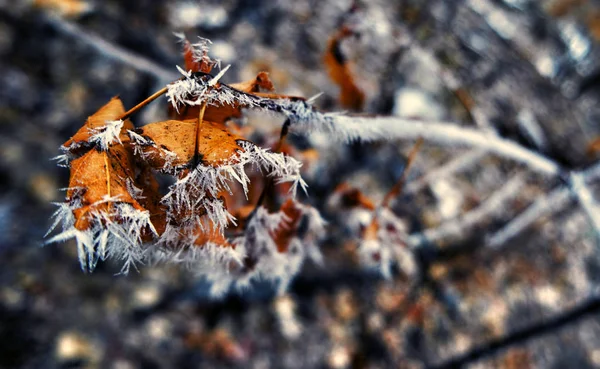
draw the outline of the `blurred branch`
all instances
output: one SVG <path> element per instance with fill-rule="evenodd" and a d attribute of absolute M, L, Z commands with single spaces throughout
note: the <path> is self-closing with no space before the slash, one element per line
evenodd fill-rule
<path fill-rule="evenodd" d="M 599 240 L 600 240 L 600 208 L 594 198 L 592 193 L 586 185 L 586 179 L 583 173 L 575 172 L 570 175 L 570 189 L 571 191 L 577 199 L 581 207 L 588 217 Z"/>
<path fill-rule="evenodd" d="M 538 199 L 522 213 L 498 231 L 487 238 L 487 244 L 489 247 L 496 248 L 501 246 L 520 233 L 540 218 L 553 214 L 565 208 L 570 201 L 571 197 L 571 192 L 577 196 L 581 204 L 583 198 L 582 206 L 592 221 L 597 222 L 599 214 L 597 205 L 590 205 L 583 205 L 588 201 L 594 202 L 586 186 L 600 179 L 600 162 L 592 167 L 582 172 L 576 172 L 570 176 L 575 175 L 576 180 L 580 181 L 576 190 L 565 187 L 559 187 L 548 194 Z M 596 232 L 598 232 L 598 222 L 594 224 Z"/>
<path fill-rule="evenodd" d="M 483 158 L 486 154 L 485 150 L 479 149 L 473 149 L 463 154 L 460 154 L 450 161 L 439 167 L 429 171 L 419 178 L 408 183 L 404 191 L 405 194 L 415 194 L 430 183 L 440 179 L 445 178 L 455 173 L 460 172 L 470 167 Z"/>
<path fill-rule="evenodd" d="M 529 169 L 548 176 L 558 176 L 561 172 L 561 168 L 557 163 L 546 157 L 522 146 L 513 141 L 476 129 L 459 126 L 454 123 L 437 121 L 433 122 L 395 117 L 377 117 L 349 116 L 328 114 L 332 122 L 324 131 L 328 130 L 335 135 L 351 139 L 376 140 L 415 139 L 421 136 L 427 141 L 449 147 L 464 146 L 486 150 L 501 157 L 513 160 L 527 165 Z"/>
<path fill-rule="evenodd" d="M 453 358 L 439 364 L 428 367 L 431 369 L 456 368 L 461 368 L 469 364 L 493 355 L 509 347 L 539 336 L 551 333 L 555 334 L 558 329 L 581 319 L 587 315 L 599 313 L 600 307 L 600 297 L 593 297 L 570 310 L 542 322 L 514 332 L 502 338 L 485 343 Z"/>
<path fill-rule="evenodd" d="M 49 24 L 57 30 L 86 44 L 94 49 L 101 54 L 109 58 L 116 60 L 133 68 L 139 71 L 149 74 L 162 81 L 169 82 L 175 80 L 180 77 L 178 74 L 170 71 L 166 68 L 140 55 L 113 44 L 98 36 L 90 33 L 76 24 L 59 17 L 53 16 L 46 17 Z"/>
<path fill-rule="evenodd" d="M 512 178 L 475 209 L 458 218 L 449 221 L 436 228 L 428 229 L 421 233 L 414 234 L 409 237 L 409 243 L 413 248 L 424 244 L 439 241 L 447 238 L 465 233 L 465 232 L 490 219 L 493 215 L 501 212 L 506 202 L 519 194 L 519 190 L 524 186 L 526 182 L 523 175 L 518 175 Z"/>

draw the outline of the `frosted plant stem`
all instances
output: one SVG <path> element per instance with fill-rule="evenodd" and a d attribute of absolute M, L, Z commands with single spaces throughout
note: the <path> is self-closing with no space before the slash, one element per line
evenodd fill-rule
<path fill-rule="evenodd" d="M 437 180 L 448 177 L 453 174 L 467 169 L 472 166 L 486 155 L 486 151 L 481 149 L 473 149 L 465 153 L 456 156 L 455 158 L 435 169 L 431 170 L 419 178 L 407 184 L 404 190 L 404 194 L 415 194 L 429 184 Z"/>
<path fill-rule="evenodd" d="M 590 190 L 586 185 L 584 175 L 580 173 L 576 172 L 570 175 L 570 187 L 571 193 L 575 196 L 581 207 L 587 216 L 595 232 L 597 239 L 600 240 L 600 207 L 595 200 L 593 195 Z"/>
<path fill-rule="evenodd" d="M 500 230 L 486 237 L 486 245 L 491 248 L 498 248 L 505 244 L 523 231 L 535 222 L 543 217 L 551 215 L 563 209 L 570 201 L 570 194 L 568 188 L 563 187 L 559 187 L 550 192 L 550 193 L 539 198 L 523 212 L 513 219 Z"/>
<path fill-rule="evenodd" d="M 409 244 L 413 247 L 419 246 L 427 242 L 434 242 L 454 236 L 459 236 L 464 234 L 476 226 L 490 219 L 492 216 L 501 212 L 506 202 L 519 195 L 519 191 L 525 184 L 525 180 L 523 175 L 518 175 L 512 178 L 475 209 L 453 220 L 444 223 L 436 228 L 428 229 L 421 233 L 414 234 L 409 237 Z"/>
<path fill-rule="evenodd" d="M 486 243 L 487 247 L 496 248 L 501 247 L 528 227 L 542 217 L 549 216 L 563 209 L 570 203 L 572 192 L 568 187 L 560 186 L 552 191 L 548 194 L 538 199 L 522 213 L 516 217 L 501 229 L 488 237 Z M 600 163 L 584 171 L 575 174 L 576 178 L 579 173 L 583 179 L 583 185 L 579 184 L 579 188 L 589 192 L 586 186 L 600 179 Z M 596 213 L 591 216 L 597 219 L 598 214 L 596 209 Z M 588 217 L 591 212 L 587 211 Z"/>
<path fill-rule="evenodd" d="M 446 146 L 466 146 L 483 149 L 498 156 L 514 160 L 527 165 L 530 169 L 545 175 L 554 177 L 562 172 L 559 165 L 542 155 L 529 150 L 514 142 L 476 129 L 461 127 L 449 122 L 429 122 L 391 117 L 357 117 L 337 115 L 329 115 L 331 119 L 330 130 L 344 136 L 349 139 L 375 140 L 412 139 L 422 137 L 427 141 Z"/>
<path fill-rule="evenodd" d="M 176 80 L 179 76 L 175 73 L 170 71 L 164 67 L 140 55 L 127 50 L 111 43 L 94 34 L 88 32 L 74 23 L 70 22 L 59 17 L 48 16 L 48 21 L 54 28 L 63 33 L 83 42 L 105 56 L 123 63 L 137 70 L 151 75 L 161 80 Z"/>

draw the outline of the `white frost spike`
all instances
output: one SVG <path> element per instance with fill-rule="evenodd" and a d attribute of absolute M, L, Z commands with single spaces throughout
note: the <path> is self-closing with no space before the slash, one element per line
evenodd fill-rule
<path fill-rule="evenodd" d="M 214 77 L 210 80 L 209 80 L 207 84 L 212 87 L 213 86 L 217 84 L 218 82 L 228 70 L 231 66 L 232 65 L 228 65 L 223 69 Z"/>
<path fill-rule="evenodd" d="M 291 191 L 294 195 L 299 185 L 305 192 L 307 186 L 300 174 L 302 163 L 292 157 L 279 153 L 274 153 L 245 141 L 239 143 L 243 150 L 239 150 L 230 158 L 229 162 L 216 167 L 204 165 L 199 165 L 186 176 L 171 186 L 168 193 L 160 201 L 170 209 L 169 213 L 182 214 L 188 214 L 188 218 L 182 221 L 194 223 L 196 216 L 206 214 L 208 218 L 218 229 L 222 230 L 231 222 L 235 220 L 227 211 L 221 201 L 215 200 L 221 191 L 231 192 L 230 182 L 234 181 L 240 183 L 245 194 L 248 194 L 250 180 L 245 171 L 245 165 L 254 165 L 257 169 L 266 171 L 267 175 L 275 177 L 277 183 L 292 182 Z M 214 199 L 209 200 L 206 196 L 207 194 Z M 164 168 L 168 171 L 174 168 Z"/>
<path fill-rule="evenodd" d="M 117 142 L 122 145 L 122 143 L 119 136 L 124 123 L 124 120 L 118 120 L 114 121 L 107 121 L 105 126 L 95 128 L 90 130 L 90 133 L 94 133 L 90 137 L 88 141 L 100 147 L 101 150 L 106 151 L 108 150 L 109 146 Z"/>
<path fill-rule="evenodd" d="M 321 262 L 321 256 L 316 243 L 323 235 L 325 222 L 314 208 L 294 202 L 295 207 L 301 211 L 302 221 L 307 221 L 308 223 L 303 234 L 298 234 L 291 239 L 286 252 L 280 252 L 273 238 L 274 232 L 282 227 L 289 226 L 289 220 L 283 211 L 270 213 L 263 207 L 259 207 L 249 221 L 243 236 L 237 238 L 233 242 L 237 249 L 244 250 L 247 257 L 256 262 L 251 270 L 240 268 L 234 269 L 225 274 L 207 276 L 208 281 L 213 282 L 210 293 L 217 296 L 226 292 L 233 286 L 239 289 L 245 288 L 254 280 L 260 279 L 277 282 L 277 291 L 280 295 L 284 293 L 293 277 L 298 273 L 304 261 L 307 257 L 317 262 Z"/>
<path fill-rule="evenodd" d="M 63 231 L 50 239 L 45 243 L 63 242 L 73 238 L 76 240 L 82 270 L 93 270 L 98 260 L 108 257 L 114 257 L 124 261 L 122 272 L 126 274 L 132 264 L 144 262 L 144 250 L 142 246 L 142 232 L 147 227 L 156 235 L 156 231 L 150 220 L 150 215 L 148 211 L 141 211 L 126 203 L 118 203 L 116 197 L 106 198 L 92 205 L 97 205 L 109 202 L 116 203 L 108 210 L 92 210 L 88 215 L 90 219 L 90 227 L 83 231 L 74 227 L 75 219 L 72 212 L 81 207 L 80 201 L 76 198 L 69 204 L 60 204 L 54 216 L 55 220 L 48 233 L 55 229 L 58 224 L 62 223 Z M 119 222 L 114 221 L 115 217 L 119 219 Z"/>
<path fill-rule="evenodd" d="M 192 74 L 192 70 L 186 71 L 182 68 L 180 66 L 176 65 L 177 70 L 185 77 L 187 78 L 191 78 Z"/>

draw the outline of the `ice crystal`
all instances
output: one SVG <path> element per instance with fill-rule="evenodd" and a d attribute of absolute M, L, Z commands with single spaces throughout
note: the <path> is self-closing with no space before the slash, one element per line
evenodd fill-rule
<path fill-rule="evenodd" d="M 95 145 L 104 151 L 107 151 L 110 146 L 116 143 L 122 144 L 119 136 L 124 123 L 124 120 L 117 120 L 115 121 L 107 121 L 105 126 L 97 127 L 90 130 L 91 135 L 88 140 L 91 143 Z"/>

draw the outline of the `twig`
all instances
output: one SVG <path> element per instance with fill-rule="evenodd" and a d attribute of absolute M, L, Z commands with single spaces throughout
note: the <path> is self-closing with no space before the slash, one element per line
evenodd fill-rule
<path fill-rule="evenodd" d="M 518 175 L 512 178 L 497 191 L 493 194 L 483 203 L 475 209 L 456 219 L 444 223 L 439 227 L 426 230 L 424 232 L 415 234 L 409 236 L 409 243 L 414 247 L 419 246 L 427 242 L 435 242 L 455 235 L 459 235 L 481 223 L 486 221 L 492 216 L 502 210 L 503 206 L 509 199 L 518 195 L 520 188 L 524 186 L 525 182 L 524 176 Z"/>
<path fill-rule="evenodd" d="M 545 216 L 548 216 L 561 210 L 569 204 L 571 197 L 571 192 L 568 188 L 561 186 L 548 194 L 538 199 L 524 211 L 501 229 L 487 238 L 487 246 L 494 248 L 500 247 L 527 228 L 537 220 Z M 578 174 L 582 176 L 584 184 L 589 184 L 600 179 L 600 163 Z M 580 186 L 582 189 L 586 186 Z"/>
<path fill-rule="evenodd" d="M 392 188 L 385 196 L 380 206 L 381 207 L 389 207 L 390 202 L 402 192 L 405 182 L 411 167 L 418 152 L 423 143 L 423 139 L 419 137 L 408 155 L 405 167 L 402 174 L 400 178 Z"/>
<path fill-rule="evenodd" d="M 468 364 L 493 355 L 499 351 L 536 337 L 550 333 L 555 333 L 562 327 L 582 319 L 591 314 L 597 314 L 600 309 L 600 297 L 593 297 L 574 308 L 550 319 L 545 320 L 540 323 L 532 325 L 526 328 L 518 330 L 505 337 L 485 343 L 457 356 L 439 364 L 429 367 L 430 369 L 455 368 L 463 368 Z"/>
<path fill-rule="evenodd" d="M 486 238 L 486 246 L 493 248 L 497 248 L 505 244 L 542 217 L 551 215 L 563 209 L 570 201 L 570 197 L 569 190 L 564 187 L 560 187 L 547 194 L 538 199 L 523 212 L 516 217 L 501 229 Z"/>
<path fill-rule="evenodd" d="M 404 191 L 405 194 L 413 194 L 418 192 L 430 183 L 449 176 L 454 173 L 460 172 L 470 167 L 475 163 L 480 160 L 486 155 L 486 151 L 481 149 L 473 149 L 463 154 L 459 155 L 450 161 L 435 169 L 429 171 L 424 175 L 417 179 L 407 184 Z"/>
<path fill-rule="evenodd" d="M 468 146 L 474 148 L 479 148 L 495 154 L 527 165 L 530 169 L 549 176 L 556 176 L 561 173 L 561 168 L 557 163 L 538 153 L 532 151 L 512 141 L 475 129 L 462 127 L 450 122 L 431 122 L 393 117 L 364 117 L 333 115 L 329 115 L 332 121 L 330 127 L 331 131 L 349 139 L 375 140 L 382 139 L 413 139 L 422 137 L 427 141 L 447 146 Z"/>
<path fill-rule="evenodd" d="M 166 68 L 140 55 L 127 50 L 111 43 L 94 34 L 88 32 L 74 23 L 65 20 L 59 17 L 52 16 L 48 16 L 47 20 L 54 28 L 63 33 L 83 42 L 105 56 L 123 63 L 135 69 L 149 74 L 164 81 L 169 81 L 174 80 L 180 77 L 175 73 L 170 71 Z"/>
<path fill-rule="evenodd" d="M 586 214 L 599 240 L 600 240 L 600 207 L 595 200 L 590 190 L 586 185 L 585 176 L 581 173 L 575 172 L 570 175 L 570 188 L 571 192 L 577 199 L 582 209 Z"/>

